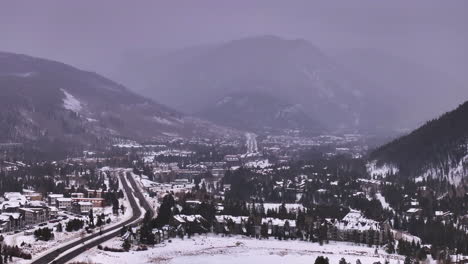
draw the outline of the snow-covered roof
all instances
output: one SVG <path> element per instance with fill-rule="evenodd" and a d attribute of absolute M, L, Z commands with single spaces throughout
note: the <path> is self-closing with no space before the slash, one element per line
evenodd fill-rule
<path fill-rule="evenodd" d="M 62 194 L 49 194 L 48 197 L 53 198 L 62 198 L 65 196 Z"/>
<path fill-rule="evenodd" d="M 62 197 L 55 199 L 59 202 L 71 202 L 72 200 L 72 198 L 69 198 Z"/>
<path fill-rule="evenodd" d="M 244 221 L 247 221 L 248 219 L 248 217 L 244 216 L 239 216 L 223 215 L 218 215 L 216 216 L 215 217 L 217 222 L 221 223 L 225 223 L 229 221 L 231 221 L 235 223 L 236 224 L 240 224 Z"/>
<path fill-rule="evenodd" d="M 416 208 L 411 208 L 406 211 L 408 213 L 416 213 L 420 211 L 422 209 Z"/>
<path fill-rule="evenodd" d="M 22 216 L 21 215 L 20 213 L 2 213 L 1 215 L 9 217 L 12 217 L 14 219 L 18 219 Z"/>
<path fill-rule="evenodd" d="M 205 219 L 200 215 L 184 215 L 180 214 L 178 215 L 174 215 L 174 219 L 181 223 L 190 222 L 201 221 L 199 220 L 205 221 Z"/>

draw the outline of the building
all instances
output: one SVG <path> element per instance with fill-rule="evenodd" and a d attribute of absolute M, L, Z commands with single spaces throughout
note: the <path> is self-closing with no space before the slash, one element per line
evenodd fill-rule
<path fill-rule="evenodd" d="M 249 219 L 249 218 L 245 216 L 239 216 L 237 217 L 229 215 L 217 215 L 216 214 L 213 229 L 214 227 L 214 232 L 218 233 L 231 234 L 242 234 L 247 235 L 250 230 Z"/>
<path fill-rule="evenodd" d="M 180 214 L 178 215 L 174 215 L 171 219 L 169 223 L 172 226 L 179 230 L 184 234 L 205 233 L 209 231 L 207 225 L 207 220 L 200 215 L 184 215 Z"/>
<path fill-rule="evenodd" d="M 74 202 L 88 202 L 92 203 L 93 207 L 104 207 L 104 201 L 106 201 L 102 198 L 69 198 Z"/>
<path fill-rule="evenodd" d="M 25 196 L 18 192 L 5 192 L 4 195 L 5 200 L 11 202 L 16 202 L 20 204 L 22 207 L 26 202 L 27 200 Z"/>
<path fill-rule="evenodd" d="M 102 198 L 102 190 L 98 189 L 99 190 L 87 189 L 86 191 L 87 193 L 87 197 L 90 198 Z"/>
<path fill-rule="evenodd" d="M 327 220 L 328 227 L 327 230 L 327 235 L 329 239 L 339 241 L 352 241 L 357 243 L 376 244 L 382 245 L 387 242 L 388 237 L 387 236 L 391 226 L 387 222 L 381 223 L 364 217 L 364 216 L 360 211 L 352 210 L 341 220 L 331 219 Z"/>
<path fill-rule="evenodd" d="M 411 208 L 406 211 L 407 218 L 408 217 L 414 217 L 418 219 L 422 214 L 422 209 L 418 208 Z"/>
<path fill-rule="evenodd" d="M 72 198 L 65 198 L 61 197 L 63 198 L 56 198 L 56 206 L 58 209 L 65 210 L 71 210 L 72 206 Z"/>
<path fill-rule="evenodd" d="M 21 229 L 24 225 L 23 216 L 19 213 L 2 213 L 0 216 L 0 232 L 8 232 Z"/>
<path fill-rule="evenodd" d="M 84 193 L 72 193 L 71 196 L 71 198 L 84 198 L 85 197 Z"/>
<path fill-rule="evenodd" d="M 83 201 L 84 202 L 74 202 L 72 203 L 73 209 L 74 212 L 78 214 L 87 214 L 93 209 L 93 205 L 91 202 L 87 202 Z"/>
<path fill-rule="evenodd" d="M 62 198 L 65 196 L 62 194 L 49 194 L 47 198 L 48 200 L 48 204 L 51 205 L 56 205 L 56 199 L 58 198 Z"/>
<path fill-rule="evenodd" d="M 43 198 L 42 194 L 30 191 L 26 192 L 25 192 L 24 196 L 25 196 L 27 200 L 32 201 L 42 201 L 43 199 Z"/>
<path fill-rule="evenodd" d="M 49 211 L 47 207 L 43 208 L 20 208 L 20 212 L 23 217 L 25 225 L 33 225 L 46 222 L 49 220 Z"/>
<path fill-rule="evenodd" d="M 296 233 L 296 221 L 294 220 L 283 219 L 273 218 L 268 217 L 262 219 L 262 225 L 266 225 L 267 227 L 267 232 L 269 236 L 276 236 L 291 237 L 295 237 Z"/>

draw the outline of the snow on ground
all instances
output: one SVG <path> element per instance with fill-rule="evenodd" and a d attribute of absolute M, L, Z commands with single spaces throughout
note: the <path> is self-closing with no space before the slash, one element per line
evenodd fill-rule
<path fill-rule="evenodd" d="M 61 89 L 65 96 L 65 97 L 63 100 L 64 108 L 68 110 L 70 110 L 74 112 L 79 112 L 82 108 L 81 102 L 78 100 L 72 95 L 63 89 Z"/>
<path fill-rule="evenodd" d="M 62 246 L 63 244 L 68 243 L 75 240 L 80 238 L 86 235 L 84 229 L 79 231 L 73 232 L 54 232 L 54 239 L 50 241 L 36 241 L 34 235 L 24 235 L 24 232 L 19 233 L 12 236 L 5 236 L 5 244 L 11 246 L 17 246 L 26 252 L 32 254 L 33 258 L 44 253 L 49 251 L 56 247 Z M 32 260 L 27 260 L 16 258 L 14 258 L 13 262 L 9 263 L 30 263 Z M 24 241 L 25 245 L 21 246 Z"/>
<path fill-rule="evenodd" d="M 165 125 L 172 126 L 176 125 L 175 121 L 174 121 L 164 118 L 157 116 L 153 116 L 153 120 L 160 124 Z"/>
<path fill-rule="evenodd" d="M 433 178 L 437 179 L 443 178 L 447 180 L 452 184 L 459 185 L 466 176 L 468 168 L 468 154 L 457 162 L 451 161 L 450 157 L 446 158 L 450 161 L 448 164 L 452 164 L 447 172 L 445 166 L 444 168 L 438 167 L 431 167 L 426 170 L 421 176 L 417 178 L 418 181 L 422 181 L 422 179 Z"/>
<path fill-rule="evenodd" d="M 419 237 L 415 236 L 399 230 L 391 230 L 392 233 L 396 241 L 402 239 L 408 242 L 413 242 L 422 244 L 420 243 L 422 242 L 421 239 Z"/>
<path fill-rule="evenodd" d="M 370 176 L 374 177 L 375 176 L 379 176 L 386 177 L 388 174 L 393 173 L 398 173 L 399 169 L 396 167 L 390 164 L 385 164 L 381 166 L 377 166 L 377 161 L 374 160 L 366 164 L 367 170 Z"/>
<path fill-rule="evenodd" d="M 403 263 L 404 257 L 396 255 L 389 255 L 380 249 L 375 256 L 375 248 L 355 245 L 344 242 L 331 242 L 322 246 L 317 243 L 298 241 L 281 241 L 270 238 L 269 240 L 259 240 L 240 236 L 224 237 L 213 235 L 207 236 L 199 236 L 183 239 L 173 239 L 172 243 L 166 242 L 146 251 L 133 251 L 122 253 L 107 252 L 94 248 L 72 261 L 83 261 L 89 263 L 108 263 L 117 264 L 130 263 L 134 264 L 153 263 L 176 264 L 188 263 L 195 264 L 235 264 L 239 263 L 248 264 L 266 263 L 273 264 L 285 263 L 306 264 L 313 263 L 318 256 L 324 256 L 329 258 L 331 263 L 338 263 L 340 258 L 344 257 L 347 262 L 355 263 L 358 258 L 364 264 L 380 261 L 382 264 L 386 258 L 392 263 Z M 102 245 L 121 248 L 122 243 L 121 238 L 115 238 Z"/>
<path fill-rule="evenodd" d="M 394 211 L 393 208 L 392 209 L 389 203 L 388 204 L 384 196 L 380 193 L 376 193 L 376 197 L 380 202 L 383 208 L 387 210 Z"/>
<path fill-rule="evenodd" d="M 152 187 L 159 187 L 158 183 L 150 181 L 151 180 L 146 179 L 147 176 L 141 177 L 138 175 L 131 172 L 132 177 L 134 178 L 140 191 L 143 195 L 145 199 L 152 208 L 152 212 L 156 214 L 160 204 L 159 205 L 158 197 L 150 197 L 148 193 L 148 192 L 145 191 L 145 188 Z"/>

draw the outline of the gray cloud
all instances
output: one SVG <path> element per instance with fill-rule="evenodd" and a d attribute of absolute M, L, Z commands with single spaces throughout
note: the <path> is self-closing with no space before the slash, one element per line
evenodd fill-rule
<path fill-rule="evenodd" d="M 467 1 L 331 1 L 216 1 L 118 1 L 114 0 L 100 1 L 3 1 L 0 5 L 0 50 L 23 53 L 54 59 L 108 75 L 112 75 L 123 54 L 138 51 L 150 52 L 155 54 L 177 48 L 204 43 L 224 41 L 259 34 L 272 34 L 292 38 L 304 38 L 327 51 L 354 48 L 378 48 L 415 61 L 454 76 L 466 86 L 468 73 L 468 30 Z"/>

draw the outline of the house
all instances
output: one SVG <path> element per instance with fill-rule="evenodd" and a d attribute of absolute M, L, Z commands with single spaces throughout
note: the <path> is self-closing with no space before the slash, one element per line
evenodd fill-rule
<path fill-rule="evenodd" d="M 274 236 L 291 237 L 295 237 L 296 233 L 296 220 L 282 219 L 267 217 L 262 219 L 261 224 L 267 226 L 267 230 L 268 236 Z"/>
<path fill-rule="evenodd" d="M 247 235 L 250 231 L 251 233 L 249 222 L 249 218 L 246 216 L 238 216 L 238 217 L 227 215 L 217 215 L 216 214 L 213 228 L 216 233 L 231 234 L 242 234 Z"/>
<path fill-rule="evenodd" d="M 169 224 L 182 232 L 182 234 L 204 233 L 208 232 L 207 220 L 200 215 L 184 215 L 180 214 L 178 215 L 174 215 L 170 221 Z"/>
<path fill-rule="evenodd" d="M 422 209 L 418 208 L 411 208 L 406 211 L 407 218 L 408 217 L 413 217 L 417 218 L 421 217 L 422 213 Z"/>

